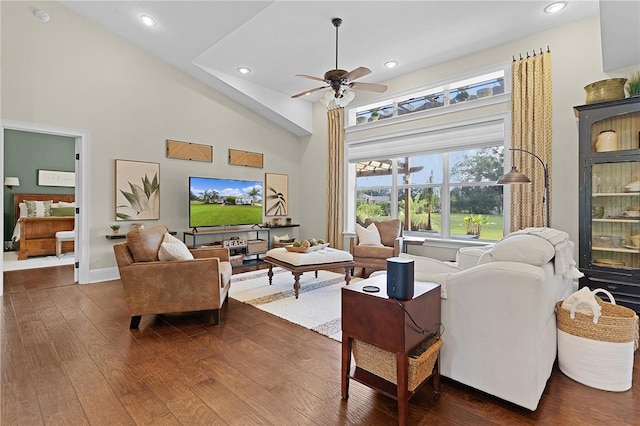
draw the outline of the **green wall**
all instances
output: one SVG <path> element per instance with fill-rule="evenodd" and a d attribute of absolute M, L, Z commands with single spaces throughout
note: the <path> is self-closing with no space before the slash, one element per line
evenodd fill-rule
<path fill-rule="evenodd" d="M 4 203 L 4 224 L 5 240 L 10 240 L 13 233 L 14 224 L 13 209 L 13 193 L 74 194 L 75 188 L 69 187 L 39 186 L 37 180 L 38 169 L 61 171 L 75 171 L 75 142 L 73 138 L 12 130 L 4 130 L 4 177 L 18 177 L 21 185 L 10 190 L 3 185 Z"/>

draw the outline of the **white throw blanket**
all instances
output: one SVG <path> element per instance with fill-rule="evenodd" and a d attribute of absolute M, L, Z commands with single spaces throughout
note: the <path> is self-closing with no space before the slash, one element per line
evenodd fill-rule
<path fill-rule="evenodd" d="M 596 324 L 601 313 L 601 307 L 597 302 L 593 293 L 588 287 L 584 287 L 568 296 L 563 302 L 561 306 L 563 309 L 570 310 L 574 306 L 576 306 L 575 311 L 578 312 L 589 315 L 594 315 L 594 322 Z"/>
<path fill-rule="evenodd" d="M 520 235 L 524 234 L 533 235 L 543 238 L 553 245 L 555 250 L 554 265 L 555 275 L 563 275 L 570 279 L 577 280 L 585 275 L 577 269 L 575 260 L 573 258 L 571 244 L 568 233 L 556 229 L 544 227 L 540 228 L 534 228 L 532 227 L 512 232 L 504 238 L 516 235 Z"/>

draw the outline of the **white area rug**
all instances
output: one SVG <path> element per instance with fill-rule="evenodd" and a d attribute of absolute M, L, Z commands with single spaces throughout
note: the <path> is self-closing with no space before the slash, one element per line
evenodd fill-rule
<path fill-rule="evenodd" d="M 253 271 L 233 276 L 229 296 L 233 299 L 246 303 L 291 322 L 312 330 L 341 342 L 341 289 L 345 284 L 344 275 L 328 271 L 319 271 L 316 279 L 314 272 L 306 272 L 300 278 L 300 287 L 299 298 L 295 299 L 293 286 L 294 278 L 291 272 L 280 268 L 274 268 L 273 283 L 269 286 L 268 270 Z M 352 278 L 351 283 L 360 279 Z"/>

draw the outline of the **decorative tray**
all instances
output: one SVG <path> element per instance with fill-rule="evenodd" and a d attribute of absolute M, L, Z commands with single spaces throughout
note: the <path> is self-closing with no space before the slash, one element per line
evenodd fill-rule
<path fill-rule="evenodd" d="M 291 252 L 306 253 L 307 253 L 323 249 L 329 246 L 331 244 L 329 243 L 325 243 L 323 244 L 318 244 L 314 246 L 308 247 L 300 246 L 302 247 L 285 246 L 286 250 Z"/>

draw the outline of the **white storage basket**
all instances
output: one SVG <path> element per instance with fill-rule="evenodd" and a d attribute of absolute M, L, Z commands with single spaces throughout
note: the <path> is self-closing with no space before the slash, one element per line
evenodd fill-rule
<path fill-rule="evenodd" d="M 625 391 L 631 389 L 635 345 L 637 338 L 638 316 L 630 309 L 616 305 L 613 297 L 607 290 L 597 289 L 592 293 L 606 293 L 612 303 L 599 302 L 603 312 L 599 317 L 594 307 L 594 316 L 575 312 L 576 304 L 570 311 L 561 307 L 562 302 L 558 302 L 556 306 L 558 333 L 558 362 L 560 370 L 566 375 L 574 380 L 591 387 L 608 391 Z"/>

